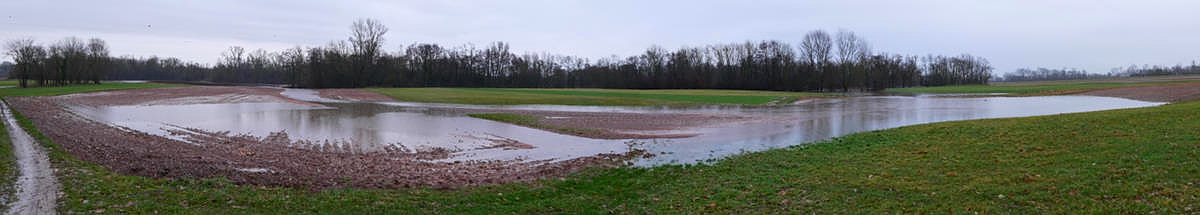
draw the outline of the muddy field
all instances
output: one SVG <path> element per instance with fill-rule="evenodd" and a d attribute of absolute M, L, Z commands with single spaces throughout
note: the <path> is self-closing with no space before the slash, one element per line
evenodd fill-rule
<path fill-rule="evenodd" d="M 1144 101 L 1165 102 L 1178 102 L 1185 101 L 1200 100 L 1200 84 L 1191 83 L 1193 84 L 1175 84 L 1156 86 L 1120 88 L 1101 90 L 1084 93 L 1082 95 L 1100 96 L 1125 98 Z"/>
<path fill-rule="evenodd" d="M 235 103 L 246 102 L 282 102 L 305 103 L 284 97 L 279 94 L 284 90 L 277 88 L 255 87 L 194 86 L 187 87 L 149 88 L 78 94 L 73 94 L 54 97 L 54 101 L 80 105 L 95 106 L 133 105 L 161 105 L 194 104 Z"/>
<path fill-rule="evenodd" d="M 442 188 L 532 180 L 563 175 L 591 166 L 611 166 L 619 163 L 623 157 L 616 155 L 602 155 L 559 161 L 485 161 L 431 162 L 427 160 L 448 157 L 450 152 L 435 150 L 420 151 L 400 149 L 378 152 L 357 152 L 341 150 L 325 145 L 298 145 L 282 133 L 264 137 L 241 136 L 193 130 L 192 144 L 154 135 L 127 131 L 85 119 L 66 110 L 63 105 L 137 105 L 265 101 L 291 101 L 277 96 L 278 90 L 265 88 L 181 87 L 179 88 L 145 89 L 52 97 L 30 97 L 10 98 L 9 102 L 24 115 L 34 121 L 37 128 L 74 156 L 109 168 L 118 173 L 158 178 L 206 178 L 219 177 L 245 184 L 297 187 L 316 189 L 339 187 L 374 188 L 399 188 L 417 186 L 428 186 Z M 526 146 L 501 140 L 491 147 L 504 148 L 521 148 Z"/>
<path fill-rule="evenodd" d="M 698 128 L 750 122 L 760 122 L 768 120 L 785 120 L 780 118 L 770 119 L 752 116 L 723 114 L 686 114 L 664 113 L 627 113 L 593 112 L 549 111 L 521 110 L 505 110 L 445 107 L 441 110 L 465 113 L 507 113 L 533 116 L 541 118 L 540 123 L 549 127 L 583 129 L 596 132 L 571 133 L 558 130 L 542 128 L 535 128 L 547 131 L 590 138 L 609 139 L 683 138 L 700 135 L 692 130 Z M 318 91 L 321 97 L 335 99 L 353 101 L 378 101 L 387 102 L 396 100 L 385 95 L 358 89 L 322 89 Z"/>
<path fill-rule="evenodd" d="M 20 97 L 8 99 L 13 107 L 32 120 L 40 131 L 78 158 L 105 166 L 118 173 L 158 178 L 225 178 L 244 184 L 297 187 L 317 190 L 338 187 L 373 188 L 400 188 L 418 186 L 445 188 L 535 180 L 541 178 L 562 176 L 592 166 L 616 166 L 639 154 L 605 154 L 554 160 L 507 160 L 436 162 L 430 160 L 452 158 L 457 151 L 441 149 L 388 148 L 381 151 L 356 151 L 325 144 L 293 140 L 284 131 L 263 136 L 232 135 L 228 132 L 183 129 L 177 132 L 187 135 L 186 141 L 111 126 L 77 115 L 70 107 L 186 105 L 191 104 L 222 104 L 252 102 L 283 102 L 317 106 L 324 106 L 279 95 L 285 90 L 277 88 L 193 86 L 186 87 L 129 90 L 47 97 Z M 476 108 L 447 106 L 430 107 L 436 112 L 460 114 L 471 113 L 512 113 L 541 117 L 543 124 L 555 127 L 596 129 L 604 132 L 581 135 L 592 138 L 622 139 L 633 138 L 681 138 L 695 136 L 705 127 L 720 125 L 740 127 L 732 124 L 793 120 L 787 116 L 771 117 L 728 114 L 583 112 Z M 1087 95 L 1111 96 L 1153 101 L 1180 101 L 1200 99 L 1200 84 L 1136 88 L 1124 88 L 1091 92 Z M 393 101 L 385 96 L 360 90 L 340 89 L 316 91 L 320 97 L 351 101 Z M 514 140 L 496 136 L 483 135 L 463 137 L 492 143 L 476 150 L 526 150 L 536 147 Z"/>

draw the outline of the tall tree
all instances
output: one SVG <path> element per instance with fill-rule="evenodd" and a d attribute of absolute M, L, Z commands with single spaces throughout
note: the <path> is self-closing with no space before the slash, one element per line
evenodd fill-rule
<path fill-rule="evenodd" d="M 351 24 L 351 36 L 349 39 L 353 49 L 354 60 L 356 67 L 353 79 L 356 86 L 366 86 L 367 70 L 372 69 L 380 53 L 380 49 L 384 40 L 383 36 L 388 32 L 388 28 L 377 20 L 373 19 L 360 19 Z"/>
<path fill-rule="evenodd" d="M 100 79 L 111 69 L 109 53 L 106 42 L 103 39 L 93 38 L 89 40 L 87 51 L 88 65 L 86 70 L 87 80 L 95 84 L 100 84 Z"/>
<path fill-rule="evenodd" d="M 802 56 L 813 69 L 816 73 L 817 80 L 816 81 L 817 89 L 823 89 L 828 87 L 826 81 L 827 77 L 825 67 L 829 62 L 832 49 L 832 41 L 828 33 L 822 30 L 815 30 L 807 33 L 801 43 L 801 52 Z"/>
<path fill-rule="evenodd" d="M 37 77 L 39 81 L 45 81 L 40 77 L 43 77 L 46 71 L 45 62 L 47 55 L 47 51 L 40 46 L 36 45 L 33 39 L 17 39 L 8 42 L 6 45 L 6 54 L 12 57 L 16 65 L 10 75 L 18 79 L 20 87 L 28 87 L 28 81 L 33 78 Z"/>
<path fill-rule="evenodd" d="M 841 87 L 843 91 L 848 91 L 852 82 L 856 82 L 865 81 L 865 70 L 861 68 L 859 62 L 866 58 L 870 53 L 870 48 L 868 43 L 854 34 L 853 32 L 844 30 L 839 30 L 836 37 L 837 48 L 841 77 Z"/>

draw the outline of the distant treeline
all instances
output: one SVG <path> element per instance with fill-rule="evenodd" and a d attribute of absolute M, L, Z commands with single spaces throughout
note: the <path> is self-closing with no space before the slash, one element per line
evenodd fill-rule
<path fill-rule="evenodd" d="M 9 71 L 11 71 L 14 66 L 15 68 L 15 64 L 11 62 L 7 61 L 3 61 L 5 62 L 0 62 L 0 76 L 7 77 L 8 77 Z"/>
<path fill-rule="evenodd" d="M 262 50 L 249 51 L 237 46 L 225 50 L 215 67 L 168 58 L 107 58 L 107 52 L 95 52 L 108 60 L 93 65 L 107 65 L 105 69 L 81 70 L 86 67 L 52 70 L 38 69 L 54 63 L 54 54 L 25 56 L 24 50 L 57 50 L 63 40 L 45 49 L 27 40 L 10 42 L 9 52 L 16 60 L 15 77 L 36 80 L 61 78 L 41 74 L 54 71 L 81 74 L 66 77 L 103 75 L 109 79 L 198 81 L 287 84 L 299 87 L 328 88 L 379 86 L 386 87 L 490 87 L 557 88 L 623 88 L 646 89 L 691 88 L 816 91 L 873 90 L 896 87 L 984 84 L 991 78 L 991 67 L 986 59 L 969 55 L 916 57 L 873 53 L 868 43 L 851 32 L 842 31 L 832 34 L 818 30 L 807 33 L 797 46 L 775 40 L 691 47 L 669 50 L 654 46 L 639 55 L 622 58 L 614 56 L 593 61 L 577 57 L 549 54 L 515 54 L 501 41 L 479 48 L 470 45 L 448 48 L 435 44 L 413 44 L 393 53 L 383 51 L 383 36 L 389 30 L 377 21 L 367 19 L 355 22 L 351 27 L 351 37 L 344 41 L 334 41 L 325 46 L 305 48 L 297 47 L 274 52 Z M 93 56 L 86 48 L 84 56 Z"/>
<path fill-rule="evenodd" d="M 1099 78 L 1107 78 L 1112 76 L 1105 74 L 1090 74 L 1085 70 L 1071 68 L 1055 69 L 1039 68 L 1035 69 L 1021 68 L 1012 73 L 1005 74 L 1000 81 L 1012 82 L 1035 81 L 1071 80 Z"/>
<path fill-rule="evenodd" d="M 1153 65 L 1155 66 L 1145 65 L 1141 66 L 1133 65 L 1126 67 L 1121 67 L 1113 68 L 1111 73 L 1113 74 L 1127 76 L 1150 76 L 1173 75 L 1177 75 L 1200 74 L 1200 66 L 1194 60 L 1191 65 L 1186 66 L 1182 65 L 1169 66 L 1165 66 Z"/>
<path fill-rule="evenodd" d="M 1134 65 L 1127 67 L 1121 67 L 1113 68 L 1110 73 L 1104 74 L 1095 74 L 1089 73 L 1085 70 L 1071 68 L 1055 69 L 1040 68 L 1032 69 L 1023 68 L 997 78 L 995 81 L 1015 82 L 1030 81 L 1076 80 L 1085 79 L 1111 78 L 1126 77 L 1177 75 L 1200 74 L 1200 66 L 1194 62 L 1189 66 L 1180 65 L 1170 66 L 1154 66 L 1146 65 L 1140 66 Z"/>

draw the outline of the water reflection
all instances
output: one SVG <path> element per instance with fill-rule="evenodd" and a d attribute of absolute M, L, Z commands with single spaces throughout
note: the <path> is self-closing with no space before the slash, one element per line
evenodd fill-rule
<path fill-rule="evenodd" d="M 681 139 L 639 140 L 648 144 L 639 146 L 658 156 L 636 161 L 638 165 L 655 165 L 669 163 L 689 163 L 727 156 L 745 151 L 757 151 L 812 142 L 852 133 L 925 123 L 957 120 L 1029 116 L 1150 106 L 1161 104 L 1116 98 L 1084 96 L 957 98 L 919 96 L 876 96 L 818 99 L 785 106 L 746 106 L 730 105 L 675 107 L 595 107 L 540 105 L 495 106 L 433 104 L 392 102 L 368 103 L 333 101 L 316 97 L 313 91 L 289 90 L 283 93 L 292 98 L 318 102 L 322 105 L 286 103 L 256 103 L 92 107 L 71 107 L 75 112 L 98 121 L 138 131 L 175 138 L 167 130 L 181 128 L 194 128 L 212 131 L 231 131 L 235 133 L 263 137 L 275 132 L 285 132 L 294 140 L 346 144 L 355 150 L 370 151 L 390 146 L 400 146 L 411 149 L 425 149 L 436 147 L 461 150 L 453 160 L 484 159 L 567 159 L 605 153 L 621 153 L 627 150 L 626 140 L 600 140 L 564 135 L 502 123 L 466 117 L 454 108 L 657 113 L 706 113 L 769 116 L 778 120 L 701 128 L 702 135 Z M 513 139 L 537 147 L 533 149 L 512 150 L 504 149 L 478 149 L 494 144 L 481 138 L 500 137 Z"/>

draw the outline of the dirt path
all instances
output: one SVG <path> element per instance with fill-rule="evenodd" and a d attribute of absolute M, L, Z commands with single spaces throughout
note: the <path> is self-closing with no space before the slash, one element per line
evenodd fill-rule
<path fill-rule="evenodd" d="M 31 136 L 18 126 L 16 120 L 7 104 L 0 102 L 0 109 L 3 113 L 4 123 L 11 138 L 20 174 L 16 184 L 18 192 L 16 196 L 16 201 L 12 203 L 8 214 L 54 214 L 59 185 L 56 180 L 46 152 Z"/>

